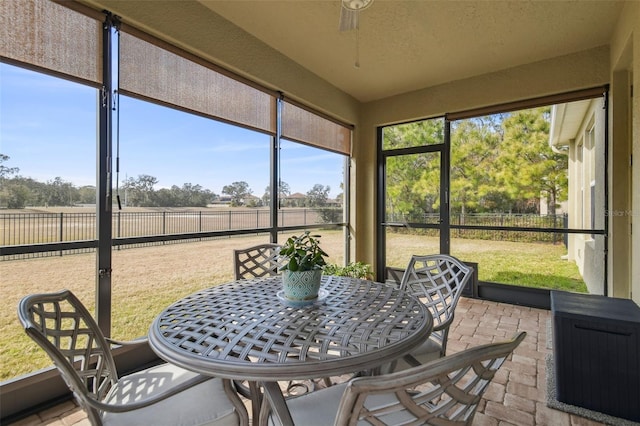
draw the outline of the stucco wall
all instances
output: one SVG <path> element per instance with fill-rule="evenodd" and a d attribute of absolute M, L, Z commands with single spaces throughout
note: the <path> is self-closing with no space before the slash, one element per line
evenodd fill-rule
<path fill-rule="evenodd" d="M 582 117 L 582 121 L 575 134 L 570 135 L 569 150 L 569 183 L 568 204 L 569 228 L 576 229 L 585 229 L 592 226 L 591 207 L 595 206 L 595 229 L 604 229 L 605 212 L 601 210 L 605 204 L 604 181 L 605 113 L 603 109 L 603 98 L 590 100 L 589 106 Z M 604 294 L 604 237 L 600 235 L 594 236 L 586 234 L 568 234 L 567 260 L 575 262 L 591 294 Z M 590 143 L 588 133 L 593 126 L 593 147 Z M 595 198 L 591 197 L 591 184 L 595 180 Z M 580 145 L 585 148 L 579 156 Z"/>
<path fill-rule="evenodd" d="M 611 41 L 611 70 L 613 115 L 610 128 L 611 144 L 610 169 L 612 173 L 610 198 L 612 208 L 629 213 L 622 216 L 609 216 L 611 233 L 609 264 L 609 294 L 618 297 L 632 298 L 635 302 L 640 304 L 640 236 L 638 232 L 631 236 L 631 243 L 627 244 L 631 222 L 640 215 L 640 171 L 638 167 L 631 168 L 630 180 L 620 168 L 629 168 L 628 152 L 623 149 L 628 145 L 634 157 L 639 158 L 640 146 L 640 100 L 637 94 L 640 83 L 640 2 L 626 2 Z M 632 84 L 636 88 L 636 95 L 630 100 L 629 88 Z M 631 193 L 631 200 L 625 205 L 623 193 Z M 630 269 L 631 279 L 626 281 L 624 274 Z M 632 190 L 628 187 L 631 180 Z M 636 219 L 635 228 L 639 227 Z M 625 258 L 630 261 L 624 263 Z"/>

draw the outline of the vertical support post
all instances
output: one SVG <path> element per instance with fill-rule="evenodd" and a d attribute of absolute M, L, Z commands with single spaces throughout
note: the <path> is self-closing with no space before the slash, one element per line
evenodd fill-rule
<path fill-rule="evenodd" d="M 112 175 L 111 171 L 113 122 L 112 107 L 114 99 L 114 88 L 118 84 L 112 80 L 114 75 L 112 50 L 114 41 L 114 34 L 119 24 L 119 19 L 107 11 L 103 27 L 103 85 L 99 94 L 98 104 L 99 112 L 97 162 L 97 171 L 96 212 L 98 245 L 97 249 L 96 300 L 95 304 L 96 308 L 95 316 L 99 327 L 107 338 L 111 335 L 111 309 L 112 231 Z"/>
<path fill-rule="evenodd" d="M 377 168 L 376 175 L 377 179 L 376 184 L 376 209 L 377 207 L 375 222 L 376 220 L 377 235 L 376 252 L 375 279 L 380 282 L 386 282 L 386 228 L 383 223 L 387 221 L 386 214 L 386 178 L 385 174 L 386 158 L 383 154 L 382 146 L 383 136 L 383 131 L 381 126 L 376 129 L 376 137 L 377 155 L 376 153 Z"/>
<path fill-rule="evenodd" d="M 451 140 L 451 124 L 449 119 L 445 117 L 444 128 L 444 148 L 441 152 L 441 162 L 440 160 L 441 172 L 440 197 L 441 197 L 440 210 L 440 225 L 439 229 L 440 237 L 440 253 L 445 254 L 450 254 L 450 184 Z"/>
<path fill-rule="evenodd" d="M 270 183 L 270 242 L 277 243 L 278 237 L 279 218 L 278 215 L 280 180 L 280 141 L 282 134 L 282 124 L 283 100 L 282 93 L 276 100 L 276 134 L 272 139 L 272 148 L 270 152 L 270 162 L 271 166 Z"/>
<path fill-rule="evenodd" d="M 343 168 L 344 183 L 343 187 L 344 187 L 342 204 L 343 214 L 343 218 L 342 222 L 349 225 L 343 228 L 344 232 L 344 264 L 345 266 L 349 264 L 351 260 L 351 240 L 350 217 L 351 212 L 350 207 L 350 203 L 351 163 L 351 154 L 345 158 Z M 354 143 L 352 139 L 351 144 Z"/>
<path fill-rule="evenodd" d="M 609 156 L 609 85 L 605 85 L 603 92 L 603 109 L 605 110 L 604 131 L 604 205 L 605 212 L 609 211 Z M 604 252 L 603 279 L 603 292 L 604 296 L 609 297 L 608 278 L 609 272 L 608 258 L 609 246 L 609 218 L 605 217 L 604 223 L 603 248 Z"/>

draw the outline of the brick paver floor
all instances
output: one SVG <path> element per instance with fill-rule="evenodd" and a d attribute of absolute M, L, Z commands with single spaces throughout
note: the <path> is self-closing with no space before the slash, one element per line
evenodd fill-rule
<path fill-rule="evenodd" d="M 473 425 L 500 426 L 515 425 L 519 426 L 534 425 L 567 426 L 594 426 L 603 424 L 578 416 L 546 407 L 546 355 L 551 352 L 548 333 L 549 311 L 493 302 L 462 298 L 456 309 L 456 316 L 449 335 L 448 350 L 449 354 L 477 345 L 494 342 L 510 337 L 518 331 L 527 331 L 527 337 L 516 350 L 510 360 L 506 361 L 490 385 L 478 410 Z M 14 423 L 19 426 L 54 425 L 90 425 L 85 415 L 73 402 L 69 401 Z M 327 425 L 333 420 L 327 418 Z"/>

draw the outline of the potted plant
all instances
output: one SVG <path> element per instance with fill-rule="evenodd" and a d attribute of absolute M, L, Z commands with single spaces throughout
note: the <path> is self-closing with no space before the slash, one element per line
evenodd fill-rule
<path fill-rule="evenodd" d="M 319 235 L 311 235 L 308 230 L 301 235 L 289 237 L 280 250 L 280 256 L 284 257 L 286 261 L 280 269 L 283 271 L 283 295 L 286 300 L 297 302 L 311 302 L 318 298 L 323 267 L 326 265 L 325 257 L 329 255 L 319 246 Z"/>
<path fill-rule="evenodd" d="M 323 271 L 325 275 L 344 276 L 353 278 L 366 279 L 373 279 L 373 273 L 371 265 L 361 262 L 352 262 L 347 265 L 343 266 L 336 264 L 328 264 L 324 267 Z"/>

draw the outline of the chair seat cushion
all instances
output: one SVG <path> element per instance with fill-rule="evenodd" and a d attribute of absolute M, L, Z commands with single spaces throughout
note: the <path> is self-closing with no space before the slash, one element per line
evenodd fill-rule
<path fill-rule="evenodd" d="M 287 405 L 291 413 L 294 425 L 315 426 L 325 426 L 334 424 L 340 402 L 348 383 L 343 383 L 306 394 L 299 397 L 287 399 Z M 416 417 L 399 404 L 398 400 L 392 392 L 378 395 L 369 395 L 365 404 L 369 409 L 384 407 L 394 407 L 385 414 L 378 414 L 378 418 L 388 425 L 403 424 L 416 424 Z M 278 424 L 270 418 L 269 425 Z M 364 420 L 361 424 L 372 424 Z"/>
<path fill-rule="evenodd" d="M 211 379 L 206 381 L 152 405 L 133 411 L 121 413 L 104 413 L 102 420 L 104 425 L 165 425 L 169 426 L 188 425 L 217 425 L 222 426 L 239 424 L 239 418 L 223 387 L 221 379 Z M 197 374 L 170 364 L 163 364 L 121 378 L 108 394 L 104 401 L 113 404 L 124 404 L 145 399 L 192 378 Z"/>
<path fill-rule="evenodd" d="M 441 347 L 439 343 L 433 339 L 430 338 L 425 341 L 417 348 L 410 353 L 420 364 L 424 364 L 439 358 L 440 356 Z M 405 370 L 412 367 L 402 357 L 388 367 L 381 372 L 383 373 Z"/>
<path fill-rule="evenodd" d="M 343 383 L 315 391 L 296 397 L 288 398 L 286 401 L 292 416 L 294 425 L 315 426 L 324 426 L 334 424 L 335 416 L 347 383 Z M 271 416 L 269 419 L 269 425 L 279 425 L 279 422 L 275 422 Z"/>

